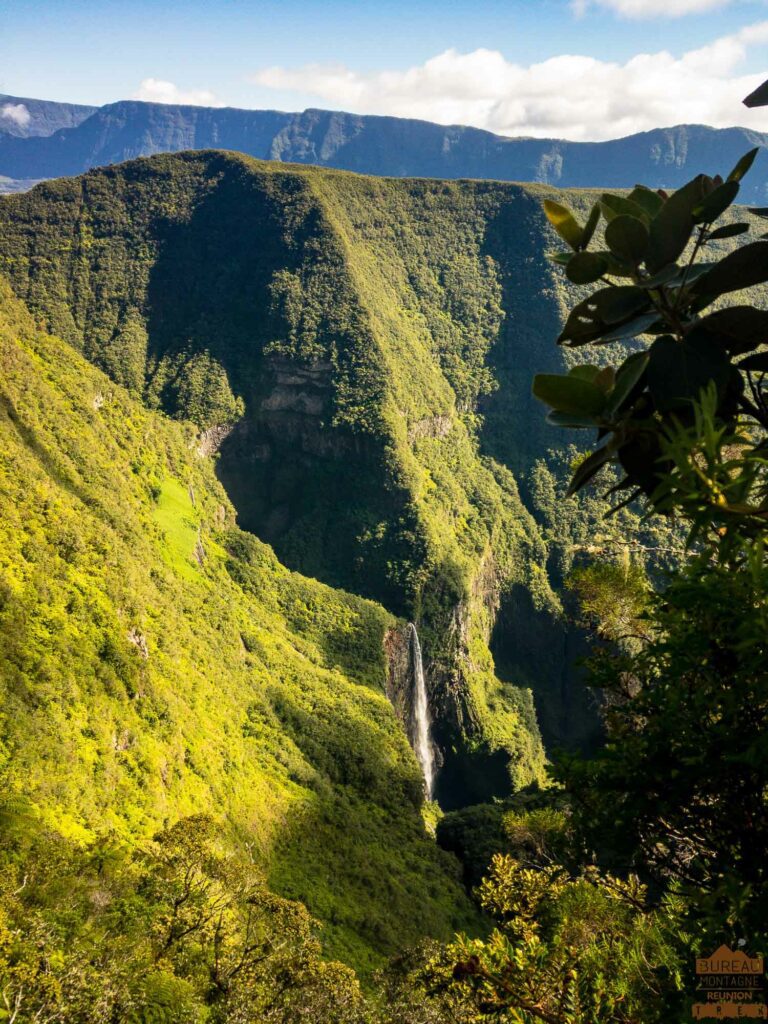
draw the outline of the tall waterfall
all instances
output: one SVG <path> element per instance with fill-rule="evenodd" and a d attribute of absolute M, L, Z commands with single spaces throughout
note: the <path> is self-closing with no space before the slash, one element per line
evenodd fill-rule
<path fill-rule="evenodd" d="M 424 776 L 427 799 L 432 799 L 435 774 L 435 761 L 434 750 L 431 739 L 431 719 L 427 695 L 420 642 L 415 625 L 411 623 L 409 629 L 411 660 L 413 676 L 413 692 L 411 712 L 412 728 L 411 742 Z"/>

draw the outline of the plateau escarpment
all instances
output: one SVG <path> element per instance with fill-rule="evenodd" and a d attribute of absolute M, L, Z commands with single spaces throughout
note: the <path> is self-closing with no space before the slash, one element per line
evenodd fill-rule
<path fill-rule="evenodd" d="M 0 96 L 0 111 L 4 102 L 31 115 L 25 127 L 0 116 L 0 174 L 12 179 L 40 179 L 81 173 L 93 167 L 160 153 L 212 148 L 238 151 L 260 159 L 333 167 L 364 174 L 541 182 L 564 187 L 630 188 L 640 179 L 651 187 L 676 188 L 700 171 L 713 175 L 752 146 L 766 146 L 765 134 L 740 127 L 716 129 L 701 125 L 676 125 L 603 142 L 592 142 L 500 136 L 477 128 L 394 117 L 362 115 L 318 109 L 288 112 L 122 101 L 95 108 Z M 767 197 L 764 173 L 746 186 L 750 202 L 763 203 Z M 768 159 L 763 153 L 758 162 L 765 169 Z M 2 138 L 3 130 L 13 129 L 8 138 Z"/>

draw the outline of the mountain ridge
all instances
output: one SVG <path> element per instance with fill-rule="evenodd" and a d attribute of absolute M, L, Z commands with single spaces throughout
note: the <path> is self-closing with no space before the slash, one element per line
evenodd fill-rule
<path fill-rule="evenodd" d="M 463 415 L 490 382 L 481 361 L 498 323 L 498 287 L 476 237 L 485 196 L 466 196 L 458 184 L 420 184 L 412 196 L 407 183 L 257 161 L 235 154 L 208 152 L 157 156 L 51 183 L 0 203 L 0 262 L 17 293 L 58 334 L 154 407 L 197 420 L 199 428 L 231 427 L 221 447 L 217 469 L 244 526 L 274 545 L 284 563 L 330 584 L 370 596 L 424 626 L 436 700 L 444 705 L 442 744 L 450 761 L 457 748 L 470 750 L 479 770 L 470 786 L 455 764 L 444 798 L 478 798 L 488 784 L 478 766 L 494 763 L 493 787 L 501 792 L 541 777 L 542 751 L 526 679 L 501 684 L 492 671 L 485 607 L 502 580 L 516 580 L 554 610 L 554 597 L 529 566 L 546 558 L 536 526 L 523 507 L 513 479 L 484 465 Z M 380 238 L 381 217 L 409 228 L 385 270 L 380 246 L 398 242 L 394 233 Z M 442 196 L 446 205 L 441 241 L 424 220 L 425 210 Z M 187 398 L 217 393 L 215 408 Z M 411 283 L 425 293 L 421 309 Z M 454 250 L 460 274 L 449 266 Z M 465 284 L 479 293 L 462 295 Z"/>
<path fill-rule="evenodd" d="M 88 169 L 161 152 L 212 148 L 232 150 L 262 159 L 324 166 L 381 176 L 485 179 L 553 184 L 563 187 L 630 187 L 640 180 L 653 187 L 675 188 L 691 176 L 692 170 L 715 174 L 726 160 L 736 160 L 747 147 L 767 145 L 768 136 L 740 127 L 717 129 L 695 124 L 656 129 L 601 143 L 500 136 L 483 129 L 460 125 L 442 126 L 429 121 L 308 108 L 301 112 L 161 104 L 129 99 L 101 106 L 74 125 L 61 126 L 51 133 L 23 136 L 0 133 L 0 175 L 15 181 L 34 180 L 82 173 Z M 746 201 L 763 202 L 768 185 L 755 183 L 745 194 Z M 768 172 L 768 156 L 761 154 L 757 165 Z M 2 97 L 5 102 L 24 103 L 24 98 Z"/>
<path fill-rule="evenodd" d="M 4 134 L 19 137 L 48 136 L 60 128 L 76 126 L 96 111 L 98 107 L 94 105 L 75 104 L 0 94 L 0 136 Z"/>

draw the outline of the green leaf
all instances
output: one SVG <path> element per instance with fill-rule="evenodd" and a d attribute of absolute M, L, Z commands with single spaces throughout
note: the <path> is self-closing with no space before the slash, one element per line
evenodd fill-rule
<path fill-rule="evenodd" d="M 606 261 L 607 267 L 607 272 L 610 276 L 627 277 L 632 277 L 634 272 L 632 265 L 623 262 L 616 258 L 614 254 L 607 249 L 603 250 L 596 250 L 595 253 L 600 256 Z"/>
<path fill-rule="evenodd" d="M 716 229 L 709 234 L 708 240 L 714 240 L 734 237 L 750 230 L 750 224 L 743 222 L 728 224 Z"/>
<path fill-rule="evenodd" d="M 648 309 L 650 305 L 647 293 L 643 289 L 632 286 L 619 286 L 600 289 L 573 308 L 558 339 L 558 344 L 568 344 L 575 347 L 595 341 L 617 324 L 630 319 L 637 313 Z"/>
<path fill-rule="evenodd" d="M 716 311 L 698 321 L 688 336 L 693 339 L 706 335 L 734 356 L 753 350 L 768 341 L 768 312 L 748 305 L 739 305 Z"/>
<path fill-rule="evenodd" d="M 642 206 L 628 198 L 607 193 L 603 193 L 599 200 L 601 208 L 607 222 L 611 221 L 618 216 L 629 216 L 647 223 L 650 223 L 650 216 Z"/>
<path fill-rule="evenodd" d="M 568 372 L 568 375 L 592 382 L 600 371 L 600 367 L 593 364 L 581 364 L 571 367 Z"/>
<path fill-rule="evenodd" d="M 756 216 L 763 218 L 768 218 L 768 207 L 748 207 L 748 212 Z"/>
<path fill-rule="evenodd" d="M 673 193 L 650 224 L 650 242 L 646 259 L 646 266 L 651 273 L 656 273 L 668 264 L 676 262 L 688 244 L 694 227 L 693 209 L 703 201 L 704 197 L 703 175 L 699 175 L 680 189 Z"/>
<path fill-rule="evenodd" d="M 605 405 L 605 396 L 599 387 L 588 381 L 577 377 L 548 374 L 536 374 L 533 383 L 533 395 L 558 412 L 585 415 L 598 415 Z"/>
<path fill-rule="evenodd" d="M 612 457 L 613 451 L 612 446 L 608 445 L 593 452 L 579 464 L 570 482 L 566 496 L 570 497 L 587 484 Z"/>
<path fill-rule="evenodd" d="M 638 352 L 631 355 L 626 359 L 617 372 L 613 390 L 609 396 L 608 404 L 605 411 L 609 417 L 615 415 L 642 379 L 649 362 L 649 354 L 645 352 Z"/>
<path fill-rule="evenodd" d="M 547 258 L 552 262 L 559 265 L 566 265 L 574 255 L 572 251 L 549 251 L 547 254 Z"/>
<path fill-rule="evenodd" d="M 649 245 L 649 231 L 643 222 L 633 217 L 625 215 L 619 215 L 610 221 L 606 228 L 605 235 L 606 242 L 612 253 L 622 261 L 635 265 L 643 260 Z"/>
<path fill-rule="evenodd" d="M 644 430 L 633 433 L 626 443 L 622 444 L 617 453 L 619 461 L 633 487 L 639 486 L 648 496 L 654 492 L 658 484 L 658 461 L 662 454 L 657 432 Z"/>
<path fill-rule="evenodd" d="M 550 411 L 546 417 L 546 421 L 551 425 L 559 427 L 580 428 L 590 428 L 594 429 L 596 426 L 596 421 L 594 417 L 590 416 Z"/>
<path fill-rule="evenodd" d="M 608 266 L 606 260 L 598 254 L 583 251 L 573 254 L 566 267 L 566 275 L 574 284 L 587 284 L 594 283 L 607 272 Z"/>
<path fill-rule="evenodd" d="M 701 262 L 694 265 L 681 272 L 680 281 L 684 276 L 686 280 L 686 287 L 690 286 L 701 277 L 706 274 L 717 265 L 717 261 L 710 261 L 708 262 Z"/>
<path fill-rule="evenodd" d="M 634 202 L 644 210 L 650 218 L 654 218 L 659 212 L 664 203 L 664 199 L 656 192 L 642 185 L 636 185 L 627 197 L 629 201 Z"/>
<path fill-rule="evenodd" d="M 615 324 L 649 307 L 650 303 L 646 292 L 640 288 L 628 285 L 609 288 L 599 291 L 594 297 L 600 317 L 605 324 Z"/>
<path fill-rule="evenodd" d="M 612 328 L 602 335 L 599 340 L 599 344 L 620 340 L 633 338 L 648 332 L 653 325 L 659 322 L 660 318 L 657 310 L 632 319 L 625 323 Z"/>
<path fill-rule="evenodd" d="M 728 254 L 696 282 L 692 289 L 695 294 L 715 297 L 733 291 L 737 291 L 768 281 L 768 241 L 758 241 L 743 246 Z"/>
<path fill-rule="evenodd" d="M 593 379 L 593 383 L 597 386 L 607 395 L 612 391 L 615 381 L 615 371 L 613 367 L 609 365 L 603 367 Z"/>
<path fill-rule="evenodd" d="M 729 180 L 713 190 L 704 200 L 693 209 L 693 218 L 695 223 L 710 223 L 717 219 L 734 201 L 738 194 L 740 187 L 738 182 Z"/>
<path fill-rule="evenodd" d="M 663 412 L 688 407 L 713 380 L 721 393 L 727 384 L 731 367 L 727 356 L 717 344 L 702 338 L 694 342 L 687 339 L 680 341 L 670 335 L 662 335 L 654 342 L 649 351 L 649 363 L 647 371 L 648 387 L 657 409 Z"/>
<path fill-rule="evenodd" d="M 645 289 L 655 290 L 663 285 L 671 282 L 681 274 L 681 269 L 677 263 L 671 263 L 653 275 L 638 282 L 638 286 Z"/>
<path fill-rule="evenodd" d="M 727 177 L 727 182 L 740 182 L 750 169 L 759 151 L 760 147 L 756 147 L 743 155 Z"/>
<path fill-rule="evenodd" d="M 551 200 L 544 200 L 543 207 L 547 218 L 559 236 L 576 251 L 580 246 L 583 230 L 569 209 L 561 204 Z"/>
<path fill-rule="evenodd" d="M 592 207 L 588 218 L 584 228 L 580 242 L 580 248 L 585 249 L 589 246 L 600 219 L 601 211 L 599 203 L 595 203 Z"/>

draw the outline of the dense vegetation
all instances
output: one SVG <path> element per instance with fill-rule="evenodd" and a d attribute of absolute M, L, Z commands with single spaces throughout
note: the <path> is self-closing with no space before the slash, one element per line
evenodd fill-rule
<path fill-rule="evenodd" d="M 422 935 L 446 936 L 462 920 L 473 920 L 453 862 L 427 838 L 419 810 L 422 801 L 420 771 L 385 695 L 384 633 L 398 624 L 382 607 L 295 575 L 280 565 L 270 548 L 234 527 L 231 505 L 213 476 L 211 460 L 198 455 L 195 429 L 149 412 L 64 343 L 43 334 L 4 283 L 1 296 L 0 491 L 0 658 L 3 666 L 0 759 L 3 793 L 25 822 L 17 852 L 3 848 L 20 880 L 29 872 L 25 850 L 30 843 L 95 850 L 101 842 L 129 848 L 185 815 L 206 813 L 218 821 L 222 841 L 245 851 L 272 891 L 304 903 L 325 922 L 324 949 L 365 970 Z M 19 897 L 37 899 L 32 884 Z"/>
<path fill-rule="evenodd" d="M 701 315 L 714 298 L 765 281 L 764 241 L 729 252 L 749 225 L 724 214 L 746 163 L 726 183 L 703 178 L 675 195 L 599 196 L 488 183 L 380 181 L 316 170 L 278 169 L 220 153 L 156 158 L 48 185 L 0 204 L 0 259 L 17 297 L 0 284 L 2 392 L 0 656 L 4 667 L 0 749 L 4 834 L 0 896 L 0 1010 L 7 1019 L 237 1021 L 473 1022 L 486 1018 L 580 1024 L 666 1020 L 683 1007 L 693 955 L 740 932 L 758 953 L 764 950 L 765 503 L 763 314 L 746 293 L 736 311 Z M 421 777 L 393 708 L 402 708 L 405 618 L 416 619 L 427 656 L 444 807 L 499 795 L 504 801 L 456 811 L 436 822 L 441 849 L 427 836 Z M 548 789 L 532 693 L 547 741 L 596 745 L 596 703 L 580 697 L 569 665 L 590 632 L 600 642 L 591 662 L 609 742 L 589 758 L 557 754 Z M 626 505 L 605 522 L 606 502 L 586 486 L 598 470 L 619 494 L 635 484 L 652 508 L 692 524 L 697 555 L 685 568 L 682 527 Z M 555 425 L 597 426 L 604 448 L 549 450 L 558 434 L 529 419 L 532 370 Z M 546 334 L 602 347 L 594 366 L 540 345 Z M 542 204 L 573 253 L 555 255 L 571 283 L 551 272 Z M 606 275 L 632 280 L 606 286 L 621 315 L 607 319 L 603 297 L 584 303 L 581 288 Z M 700 274 L 676 264 L 698 223 L 691 262 L 706 245 L 714 257 Z M 461 885 L 461 870 L 498 928 L 488 938 Z M 451 946 L 418 944 L 462 931 Z M 639 437 L 654 459 L 632 456 Z M 642 268 L 650 243 L 664 251 Z"/>
<path fill-rule="evenodd" d="M 537 693 L 547 741 L 589 743 L 597 727 L 593 706 L 580 698 L 571 662 L 578 647 L 563 619 L 560 597 L 562 557 L 570 559 L 585 540 L 578 515 L 552 529 L 551 504 L 541 486 L 552 433 L 534 413 L 528 380 L 537 369 L 561 369 L 564 361 L 541 342 L 558 331 L 569 293 L 552 272 L 545 255 L 552 240 L 540 207 L 546 190 L 499 184 L 377 180 L 312 169 L 283 169 L 224 154 L 186 154 L 138 162 L 45 186 L 0 205 L 0 262 L 18 293 L 49 326 L 146 403 L 208 430 L 212 450 L 223 439 L 217 469 L 243 525 L 271 543 L 290 567 L 373 598 L 418 623 L 428 663 L 437 737 L 445 761 L 437 793 L 445 807 L 469 803 L 542 779 L 543 754 L 528 687 Z M 589 193 L 573 194 L 578 207 L 589 205 Z"/>

